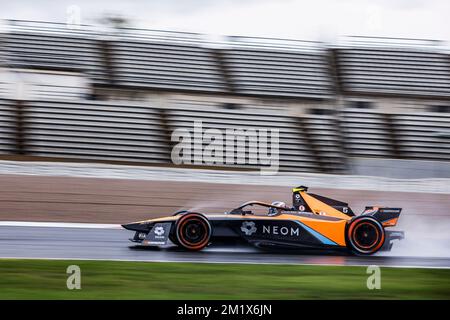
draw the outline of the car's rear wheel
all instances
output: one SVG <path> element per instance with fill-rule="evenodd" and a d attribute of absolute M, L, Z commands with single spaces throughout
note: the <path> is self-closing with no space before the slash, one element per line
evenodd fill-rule
<path fill-rule="evenodd" d="M 179 218 L 177 222 L 176 231 L 176 239 L 178 244 L 182 247 L 188 250 L 200 250 L 207 246 L 210 240 L 211 234 L 211 226 L 207 218 L 200 214 L 196 213 L 188 213 Z"/>
<path fill-rule="evenodd" d="M 376 253 L 383 245 L 385 240 L 385 232 L 383 226 L 375 219 L 371 217 L 359 217 L 351 222 L 347 229 L 347 244 L 350 250 L 355 253 L 364 255 Z"/>

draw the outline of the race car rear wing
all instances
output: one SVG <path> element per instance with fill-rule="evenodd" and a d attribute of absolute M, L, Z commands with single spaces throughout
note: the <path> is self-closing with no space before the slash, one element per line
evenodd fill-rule
<path fill-rule="evenodd" d="M 372 206 L 367 206 L 362 214 L 363 215 L 368 215 L 373 217 L 379 221 L 380 222 L 381 222 L 384 227 L 389 227 L 394 226 L 397 224 L 399 216 L 403 208 L 376 207 Z"/>
<path fill-rule="evenodd" d="M 337 210 L 350 217 L 354 216 L 353 210 L 349 207 L 348 203 L 319 195 L 312 193 L 307 193 L 312 197 Z M 307 202 L 302 198 L 301 192 L 307 192 L 309 187 L 304 186 L 300 186 L 292 189 L 293 195 L 293 209 L 301 211 L 313 212 L 312 211 Z"/>

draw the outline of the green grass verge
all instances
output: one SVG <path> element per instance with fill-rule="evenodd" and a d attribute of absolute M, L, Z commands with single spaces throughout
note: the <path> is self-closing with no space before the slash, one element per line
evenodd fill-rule
<path fill-rule="evenodd" d="M 366 283 L 368 275 L 365 267 L 342 267 L 320 266 L 218 264 L 127 262 L 98 261 L 28 260 L 0 259 L 0 299 L 450 299 L 450 269 L 381 268 L 381 290 L 367 290 Z M 67 290 L 66 285 L 66 268 L 73 264 L 81 267 L 81 290 Z"/>

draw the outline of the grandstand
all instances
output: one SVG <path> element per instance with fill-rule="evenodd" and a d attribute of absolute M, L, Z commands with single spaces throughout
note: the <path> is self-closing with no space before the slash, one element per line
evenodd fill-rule
<path fill-rule="evenodd" d="M 313 43 L 298 41 L 288 41 L 288 46 L 280 40 L 281 44 L 273 43 L 269 46 L 260 40 L 255 44 L 255 38 L 235 37 L 230 37 L 230 48 L 224 49 L 222 55 L 227 75 L 234 93 L 238 94 L 260 96 L 308 98 L 315 99 L 330 99 L 332 95 L 332 82 L 329 76 L 326 51 L 321 48 L 320 43 Z"/>
<path fill-rule="evenodd" d="M 164 134 L 158 110 L 139 106 L 104 103 L 93 103 L 88 101 L 78 102 L 30 101 L 23 109 L 24 116 L 23 123 L 25 130 L 24 147 L 28 154 L 34 156 L 79 159 L 126 161 L 150 163 L 160 163 L 167 162 L 170 158 L 168 148 L 164 141 Z"/>
<path fill-rule="evenodd" d="M 227 129 L 278 129 L 280 133 L 280 169 L 290 171 L 348 173 L 350 159 L 402 159 L 450 162 L 450 55 L 439 42 L 357 37 L 341 44 L 328 45 L 323 43 L 277 39 L 227 37 L 224 41 L 212 42 L 200 34 L 121 28 L 101 28 L 90 26 L 69 27 L 64 24 L 20 21 L 10 21 L 0 34 L 0 155 L 62 159 L 171 165 L 171 133 L 176 129 L 192 130 L 193 122 L 201 120 L 204 128 Z M 232 168 L 257 169 L 256 165 L 234 164 Z M 228 165 L 212 164 L 219 167 Z"/>
<path fill-rule="evenodd" d="M 101 82 L 105 80 L 105 70 L 103 66 L 103 60 L 102 53 L 98 45 L 98 34 L 94 32 L 91 28 L 74 29 L 70 29 L 61 24 L 18 21 L 14 20 L 9 22 L 7 30 L 1 36 L 3 59 L 10 68 L 21 69 L 57 70 L 79 72 L 86 74 L 92 79 Z"/>
<path fill-rule="evenodd" d="M 123 34 L 119 34 L 107 41 L 108 53 L 108 59 L 110 66 L 112 84 L 122 87 L 128 87 L 132 89 L 182 90 L 193 92 L 226 92 L 226 84 L 221 74 L 219 64 L 216 60 L 212 49 L 202 47 L 194 34 L 162 32 L 146 34 L 142 34 L 139 30 L 127 29 Z M 168 37 L 169 41 L 163 41 Z"/>
<path fill-rule="evenodd" d="M 439 46 L 434 41 L 420 41 L 404 43 L 406 39 L 399 39 L 394 43 L 379 42 L 380 38 L 373 38 L 373 42 L 354 41 L 352 45 L 338 48 L 336 56 L 341 87 L 346 94 L 394 95 L 436 98 L 450 98 L 450 71 L 448 53 L 443 53 L 436 50 Z"/>

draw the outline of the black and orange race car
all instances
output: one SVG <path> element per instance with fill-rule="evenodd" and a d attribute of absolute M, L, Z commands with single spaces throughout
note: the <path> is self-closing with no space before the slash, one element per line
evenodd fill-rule
<path fill-rule="evenodd" d="M 211 244 L 240 240 L 262 248 L 340 249 L 347 250 L 356 254 L 363 255 L 372 254 L 380 250 L 391 250 L 393 240 L 404 238 L 404 232 L 387 230 L 386 228 L 396 226 L 402 208 L 374 207 L 368 207 L 359 215 L 355 215 L 347 203 L 307 192 L 307 187 L 301 186 L 293 189 L 293 206 L 289 207 L 282 202 L 267 203 L 256 201 L 247 202 L 232 210 L 221 214 L 209 214 L 187 211 L 180 211 L 170 216 L 122 225 L 126 229 L 135 231 L 134 237 L 129 240 L 145 246 L 162 246 L 173 244 L 188 250 L 200 250 Z"/>

